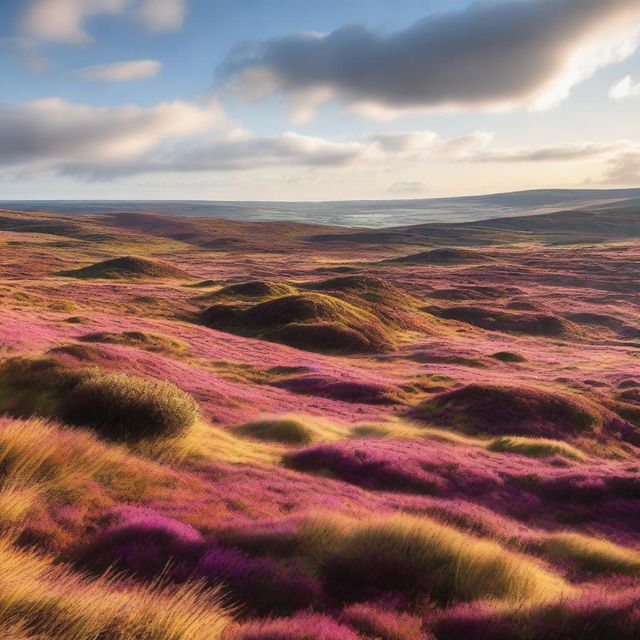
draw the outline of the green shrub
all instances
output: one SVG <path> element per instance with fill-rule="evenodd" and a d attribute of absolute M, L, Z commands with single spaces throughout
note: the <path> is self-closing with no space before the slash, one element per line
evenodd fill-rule
<path fill-rule="evenodd" d="M 135 442 L 144 439 L 152 439 L 179 435 L 193 425 L 197 416 L 197 407 L 191 396 L 170 383 L 147 380 L 122 374 L 93 373 L 77 385 L 65 399 L 61 411 L 61 417 L 70 424 L 89 426 L 103 437 L 111 440 Z"/>

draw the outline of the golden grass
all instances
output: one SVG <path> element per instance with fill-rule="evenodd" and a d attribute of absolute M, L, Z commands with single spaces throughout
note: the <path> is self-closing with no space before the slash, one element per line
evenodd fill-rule
<path fill-rule="evenodd" d="M 0 540 L 0 619 L 5 629 L 12 629 L 13 639 L 30 638 L 29 634 L 49 640 L 181 640 L 218 640 L 230 621 L 230 614 L 221 606 L 217 593 L 204 591 L 196 585 L 191 585 L 170 589 L 157 584 L 148 586 L 122 586 L 115 579 L 106 576 L 97 581 L 87 579 L 59 565 L 54 565 L 51 558 L 28 551 L 16 549 L 6 537 Z"/>
<path fill-rule="evenodd" d="M 301 527 L 302 549 L 320 565 L 322 573 L 345 587 L 403 591 L 417 597 L 426 597 L 441 603 L 482 599 L 491 599 L 530 604 L 552 602 L 573 591 L 570 586 L 543 564 L 528 556 L 510 551 L 495 542 L 480 539 L 433 520 L 402 514 L 356 521 L 332 516 L 313 516 Z"/>
<path fill-rule="evenodd" d="M 544 548 L 553 558 L 568 560 L 578 563 L 583 569 L 595 573 L 614 573 L 632 575 L 640 575 L 640 553 L 634 550 L 616 544 L 606 540 L 575 533 L 566 532 L 550 535 L 544 543 Z"/>
<path fill-rule="evenodd" d="M 582 461 L 586 460 L 587 456 L 577 448 L 565 442 L 557 440 L 531 437 L 506 436 L 495 438 L 487 447 L 489 451 L 505 453 L 513 453 L 533 457 L 546 457 L 556 455 L 575 460 Z"/>
<path fill-rule="evenodd" d="M 250 464 L 272 464 L 277 462 L 285 450 L 279 445 L 248 441 L 237 437 L 233 434 L 199 420 L 184 434 L 173 438 L 169 438 L 153 441 L 145 441 L 132 445 L 131 449 L 135 453 L 155 460 L 159 462 L 180 465 L 188 465 L 192 463 L 213 461 L 229 463 Z"/>
<path fill-rule="evenodd" d="M 239 425 L 232 430 L 239 435 L 259 440 L 295 445 L 308 444 L 319 442 L 332 442 L 346 438 L 349 434 L 348 430 L 327 420 L 315 417 L 307 416 L 286 415 L 272 418 L 268 417 Z"/>

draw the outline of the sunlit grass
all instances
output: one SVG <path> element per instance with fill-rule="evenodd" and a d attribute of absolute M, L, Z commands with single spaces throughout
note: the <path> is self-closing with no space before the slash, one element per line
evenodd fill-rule
<path fill-rule="evenodd" d="M 193 585 L 172 589 L 158 585 L 138 586 L 121 586 L 113 578 L 105 577 L 99 580 L 90 580 L 52 563 L 52 559 L 29 551 L 16 549 L 7 538 L 1 538 L 0 543 L 0 619 L 5 628 L 14 628 L 14 639 L 27 637 L 30 632 L 48 640 L 134 640 L 215 640 L 221 637 L 230 620 L 229 614 L 219 603 L 217 595 L 213 592 L 208 593 Z"/>
<path fill-rule="evenodd" d="M 554 558 L 568 560 L 578 563 L 583 569 L 595 573 L 616 573 L 632 575 L 640 575 L 640 553 L 634 550 L 616 544 L 607 540 L 574 533 L 565 532 L 548 536 L 544 546 L 547 552 Z"/>

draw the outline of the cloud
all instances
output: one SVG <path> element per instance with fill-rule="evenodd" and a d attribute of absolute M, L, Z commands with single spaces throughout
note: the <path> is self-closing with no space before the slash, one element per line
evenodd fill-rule
<path fill-rule="evenodd" d="M 140 80 L 156 76 L 159 73 L 163 66 L 161 62 L 156 60 L 136 60 L 130 61 L 106 64 L 82 68 L 75 71 L 74 74 L 83 79 L 104 82 L 128 82 Z"/>
<path fill-rule="evenodd" d="M 501 149 L 480 152 L 468 158 L 475 162 L 498 163 L 523 163 L 582 161 L 597 158 L 605 158 L 625 152 L 634 145 L 627 141 L 617 141 L 609 143 L 577 143 L 529 148 Z"/>
<path fill-rule="evenodd" d="M 608 161 L 608 169 L 605 175 L 605 182 L 609 184 L 625 185 L 640 186 L 640 146 L 634 151 L 630 151 L 613 158 Z"/>
<path fill-rule="evenodd" d="M 610 88 L 609 97 L 614 100 L 620 100 L 631 97 L 636 97 L 640 96 L 640 83 L 634 83 L 631 76 L 628 75 Z"/>
<path fill-rule="evenodd" d="M 150 32 L 157 33 L 177 30 L 183 25 L 187 11 L 187 0 L 31 0 L 20 21 L 20 32 L 22 36 L 41 42 L 47 42 L 71 44 L 85 44 L 93 40 L 87 31 L 86 22 L 92 18 L 103 15 L 134 15 Z"/>
<path fill-rule="evenodd" d="M 409 195 L 414 196 L 420 194 L 425 194 L 428 190 L 428 186 L 422 182 L 416 181 L 400 181 L 391 185 L 388 189 L 388 193 L 395 195 Z"/>
<path fill-rule="evenodd" d="M 85 28 L 85 23 L 89 18 L 101 15 L 115 15 L 123 13 L 127 7 L 129 0 L 33 0 L 22 17 L 20 28 L 22 35 L 42 41 L 72 44 L 82 44 L 92 41 Z"/>
<path fill-rule="evenodd" d="M 138 9 L 138 17 L 149 30 L 156 33 L 178 30 L 183 24 L 186 17 L 187 9 L 186 0 L 143 0 Z"/>
<path fill-rule="evenodd" d="M 160 144 L 168 140 L 192 136 L 210 130 L 226 120 L 218 104 L 212 103 L 202 107 L 181 101 L 168 102 L 145 108 L 131 105 L 112 107 L 96 107 L 70 103 L 57 98 L 46 98 L 18 104 L 0 104 L 0 166 L 35 170 L 42 169 L 63 171 L 66 166 L 93 166 L 118 167 L 139 159 Z"/>
<path fill-rule="evenodd" d="M 289 131 L 275 135 L 256 135 L 242 128 L 233 128 L 220 134 L 220 129 L 229 127 L 230 122 L 216 101 L 203 106 L 177 101 L 143 108 L 138 106 L 96 107 L 70 103 L 58 98 L 47 98 L 19 104 L 0 104 L 0 167 L 29 172 L 50 172 L 92 180 L 106 180 L 122 176 L 146 173 L 248 171 L 275 167 L 340 169 L 347 167 L 383 167 L 391 161 L 397 165 L 431 160 L 456 161 L 479 151 L 491 139 L 488 134 L 478 132 L 461 138 L 443 139 L 431 131 L 390 132 L 365 134 L 352 140 L 334 141 Z"/>
<path fill-rule="evenodd" d="M 498 2 L 478 1 L 463 11 L 433 14 L 402 31 L 386 36 L 380 36 L 359 25 L 348 26 L 327 34 L 305 33 L 236 46 L 219 69 L 221 80 L 233 86 L 242 95 L 255 99 L 279 91 L 286 93 L 295 105 L 296 111 L 308 117 L 318 105 L 330 99 L 340 99 L 352 109 L 373 117 L 388 118 L 405 111 L 444 110 L 503 110 L 521 107 L 538 108 L 548 107 L 566 98 L 572 87 L 594 74 L 598 69 L 630 57 L 640 43 L 640 3 L 636 0 L 503 0 Z"/>

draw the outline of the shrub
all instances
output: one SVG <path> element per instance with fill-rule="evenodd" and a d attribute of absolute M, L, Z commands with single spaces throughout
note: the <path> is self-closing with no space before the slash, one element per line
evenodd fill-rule
<path fill-rule="evenodd" d="M 94 373 L 75 387 L 64 401 L 61 412 L 64 420 L 75 425 L 85 425 L 95 429 L 98 434 L 110 440 L 135 442 L 140 440 L 174 436 L 181 434 L 194 424 L 197 414 L 197 407 L 191 396 L 170 383 L 147 380 L 122 374 L 110 374 Z"/>

